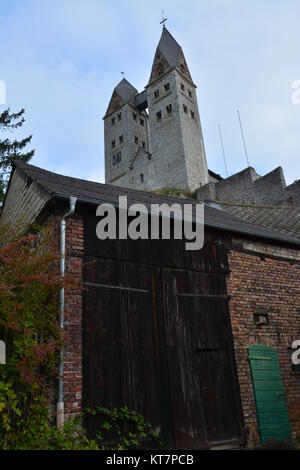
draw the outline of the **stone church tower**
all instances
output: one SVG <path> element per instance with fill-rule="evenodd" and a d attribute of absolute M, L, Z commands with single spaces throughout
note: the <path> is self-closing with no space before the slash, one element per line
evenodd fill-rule
<path fill-rule="evenodd" d="M 170 187 L 175 187 L 186 190 L 194 190 L 208 183 L 208 172 L 196 94 L 196 86 L 192 80 L 182 49 L 164 26 L 155 55 L 149 82 L 141 94 L 124 78 L 114 90 L 104 119 L 105 135 L 105 183 L 144 190 L 152 190 Z"/>

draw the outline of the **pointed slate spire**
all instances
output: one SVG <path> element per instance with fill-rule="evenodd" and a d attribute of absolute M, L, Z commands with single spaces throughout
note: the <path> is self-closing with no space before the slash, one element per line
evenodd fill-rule
<path fill-rule="evenodd" d="M 177 65 L 181 48 L 181 47 L 167 29 L 168 28 L 164 27 L 161 36 L 157 49 L 161 52 L 167 61 L 170 67 L 174 67 Z"/>
<path fill-rule="evenodd" d="M 170 33 L 166 27 L 164 27 L 161 36 L 159 43 L 157 47 L 152 68 L 150 79 L 148 85 L 150 84 L 162 75 L 174 68 L 176 68 L 182 73 L 192 82 L 192 79 L 181 47 L 178 43 Z"/>
<path fill-rule="evenodd" d="M 134 102 L 135 96 L 139 93 L 124 77 L 115 88 L 114 90 L 106 112 L 105 117 L 112 113 L 116 111 L 122 106 L 127 103 L 133 104 L 134 106 Z"/>

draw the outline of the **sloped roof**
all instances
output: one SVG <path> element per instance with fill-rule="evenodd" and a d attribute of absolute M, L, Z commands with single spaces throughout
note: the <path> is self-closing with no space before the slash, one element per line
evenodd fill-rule
<path fill-rule="evenodd" d="M 135 97 L 137 96 L 138 92 L 124 77 L 115 88 L 110 99 L 108 106 L 105 116 L 106 117 L 111 114 L 117 110 L 122 106 L 128 103 L 135 105 Z"/>
<path fill-rule="evenodd" d="M 84 180 L 57 174 L 26 163 L 16 162 L 14 165 L 26 175 L 40 185 L 43 189 L 47 191 L 52 198 L 60 198 L 65 199 L 71 196 L 77 197 L 78 201 L 89 204 L 111 203 L 117 207 L 120 195 L 128 196 L 128 205 L 138 202 L 143 203 L 149 208 L 151 204 L 174 203 L 178 203 L 182 205 L 188 203 L 197 204 L 193 199 L 184 199 L 167 196 L 160 196 L 152 193 Z M 205 205 L 205 226 L 211 228 L 248 236 L 248 237 L 261 238 L 300 246 L 300 241 L 293 237 L 283 234 L 276 230 L 261 227 L 242 220 L 233 215 L 221 210 Z"/>
<path fill-rule="evenodd" d="M 190 81 L 194 86 L 183 52 L 182 48 L 166 28 L 163 28 L 160 40 L 156 49 L 155 55 L 151 70 L 150 78 L 147 87 L 152 83 L 163 75 L 167 73 L 175 68 L 184 75 L 186 79 Z"/>
<path fill-rule="evenodd" d="M 157 49 L 161 52 L 171 68 L 177 66 L 181 49 L 181 47 L 167 29 L 168 28 L 164 27 L 162 33 Z"/>
<path fill-rule="evenodd" d="M 134 100 L 135 96 L 138 92 L 136 88 L 131 85 L 124 77 L 114 89 L 123 100 L 126 103 L 135 101 Z"/>
<path fill-rule="evenodd" d="M 288 235 L 300 239 L 300 207 L 291 206 L 273 205 L 243 204 L 239 204 L 223 202 L 218 202 L 213 205 L 217 205 L 225 211 L 234 215 L 248 222 L 264 227 L 272 228 Z"/>

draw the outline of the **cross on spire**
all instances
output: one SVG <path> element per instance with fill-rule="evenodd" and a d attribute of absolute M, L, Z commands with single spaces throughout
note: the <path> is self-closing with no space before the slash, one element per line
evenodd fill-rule
<path fill-rule="evenodd" d="M 165 23 L 167 20 L 168 19 L 164 17 L 164 10 L 162 10 L 162 21 L 159 23 L 163 25 L 163 28 L 165 28 Z"/>

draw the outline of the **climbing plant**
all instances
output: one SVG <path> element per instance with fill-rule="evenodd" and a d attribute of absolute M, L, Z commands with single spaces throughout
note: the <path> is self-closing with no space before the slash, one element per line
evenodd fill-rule
<path fill-rule="evenodd" d="M 53 244 L 54 239 L 49 228 L 34 230 L 25 234 L 20 234 L 16 227 L 1 228 L 0 241 L 0 338 L 6 342 L 7 360 L 5 365 L 0 365 L 0 448 L 7 448 L 17 446 L 19 439 L 31 431 L 34 420 L 41 425 L 47 422 L 51 387 L 61 343 L 58 326 L 58 292 L 62 282 L 59 276 L 58 263 L 58 255 Z"/>
<path fill-rule="evenodd" d="M 125 406 L 112 410 L 102 407 L 86 410 L 85 415 L 73 420 L 67 420 L 62 429 L 56 429 L 54 414 L 49 413 L 55 397 L 58 357 L 62 345 L 59 327 L 59 316 L 58 293 L 63 284 L 70 288 L 79 281 L 67 274 L 63 282 L 58 273 L 59 256 L 55 244 L 55 238 L 50 227 L 34 228 L 22 235 L 18 227 L 5 227 L 0 230 L 0 339 L 5 341 L 7 350 L 6 365 L 0 365 L 0 449 L 41 449 L 45 450 L 82 449 L 133 449 L 145 447 L 154 440 L 158 446 L 158 437 L 143 417 Z M 92 438 L 88 438 L 84 426 L 84 419 L 87 415 L 97 420 L 98 433 Z"/>

